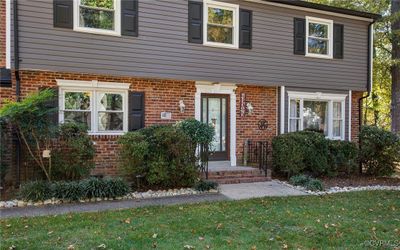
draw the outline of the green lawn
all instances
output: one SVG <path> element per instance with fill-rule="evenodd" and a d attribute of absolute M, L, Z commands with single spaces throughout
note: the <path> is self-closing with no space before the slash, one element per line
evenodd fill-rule
<path fill-rule="evenodd" d="M 71 245 L 70 249 L 153 249 L 186 249 L 192 246 L 196 249 L 267 249 L 286 248 L 293 249 L 328 248 L 363 249 L 376 247 L 368 247 L 368 243 L 377 243 L 379 239 L 392 245 L 388 249 L 400 246 L 400 192 L 390 191 L 376 191 L 372 192 L 358 192 L 317 197 L 271 198 L 177 206 L 155 207 L 96 213 L 87 213 L 42 217 L 1 220 L 1 249 L 8 249 L 13 245 L 18 249 L 66 249 Z"/>

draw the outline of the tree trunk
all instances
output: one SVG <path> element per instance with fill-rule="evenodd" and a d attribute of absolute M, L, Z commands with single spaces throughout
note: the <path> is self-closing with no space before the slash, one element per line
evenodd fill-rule
<path fill-rule="evenodd" d="M 395 62 L 392 68 L 392 107 L 391 111 L 392 121 L 392 132 L 400 132 L 400 15 L 392 21 L 392 31 L 393 35 L 392 46 L 392 58 Z M 400 0 L 391 0 L 391 8 L 392 16 L 396 16 L 400 10 Z"/>

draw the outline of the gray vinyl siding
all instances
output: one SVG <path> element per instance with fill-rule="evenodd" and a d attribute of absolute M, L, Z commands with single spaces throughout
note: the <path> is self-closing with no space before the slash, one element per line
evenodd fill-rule
<path fill-rule="evenodd" d="M 118 37 L 91 34 L 53 27 L 53 12 L 51 0 L 33 0 L 31 1 L 19 1 L 20 41 L 21 69 L 31 69 L 142 77 L 236 83 L 270 86 L 288 86 L 324 89 L 353 90 L 364 91 L 367 81 L 367 50 L 368 26 L 367 22 L 317 14 L 254 3 L 239 1 L 240 8 L 253 10 L 253 49 L 229 49 L 208 47 L 203 45 L 188 43 L 187 39 L 188 25 L 188 2 L 183 0 L 147 0 L 139 2 L 139 37 Z M 338 23 L 344 24 L 344 59 L 316 59 L 293 54 L 293 18 L 308 16 L 332 19 Z"/>
<path fill-rule="evenodd" d="M 290 88 L 290 87 L 285 89 L 285 99 L 284 103 L 285 111 L 284 110 L 285 118 L 284 128 L 285 133 L 287 133 L 289 129 L 288 128 L 288 122 L 289 116 L 288 112 L 289 108 L 289 104 L 288 91 L 294 91 L 313 92 L 322 92 L 328 94 L 343 94 L 347 95 L 345 101 L 345 125 L 344 130 L 345 136 L 345 140 L 349 140 L 349 110 L 349 91 L 344 91 L 333 89 L 329 90 L 321 89 L 315 89 L 295 88 Z"/>

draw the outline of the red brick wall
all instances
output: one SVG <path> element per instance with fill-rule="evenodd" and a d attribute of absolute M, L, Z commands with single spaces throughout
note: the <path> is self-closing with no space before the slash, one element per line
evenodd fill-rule
<path fill-rule="evenodd" d="M 352 116 L 351 125 L 351 137 L 353 142 L 358 142 L 359 126 L 359 99 L 363 96 L 363 92 L 352 92 L 352 108 L 351 112 Z"/>
<path fill-rule="evenodd" d="M 237 99 L 237 129 L 237 140 L 236 145 L 237 165 L 243 164 L 243 146 L 246 139 L 254 140 L 255 141 L 266 140 L 271 141 L 272 138 L 277 135 L 277 87 L 265 87 L 255 86 L 241 85 L 236 89 Z M 241 93 L 246 93 L 246 102 L 250 102 L 254 109 L 253 114 L 247 114 L 241 117 L 240 114 L 240 99 Z M 268 121 L 268 128 L 265 130 L 260 130 L 258 126 L 258 122 L 260 119 L 264 119 Z"/>
<path fill-rule="evenodd" d="M 4 67 L 6 64 L 6 0 L 0 0 L 0 67 Z"/>
<path fill-rule="evenodd" d="M 194 105 L 195 85 L 193 81 L 182 81 L 120 77 L 105 76 L 99 75 L 66 73 L 43 71 L 30 71 L 24 70 L 20 71 L 21 85 L 21 94 L 22 98 L 32 92 L 36 92 L 42 87 L 49 87 L 56 86 L 56 79 L 81 80 L 93 80 L 113 82 L 131 83 L 130 90 L 145 92 L 145 101 L 146 105 L 145 116 L 145 126 L 156 124 L 174 123 L 177 121 L 194 116 Z M 119 136 L 102 135 L 92 136 L 96 149 L 96 167 L 92 174 L 98 174 L 113 175 L 117 174 L 116 164 L 118 144 L 116 140 Z M 15 99 L 15 85 L 11 88 L 0 88 L 1 105 L 5 99 Z M 172 120 L 161 120 L 160 115 L 163 111 L 172 112 Z M 186 106 L 185 112 L 181 113 L 179 109 L 179 100 L 183 100 Z"/>

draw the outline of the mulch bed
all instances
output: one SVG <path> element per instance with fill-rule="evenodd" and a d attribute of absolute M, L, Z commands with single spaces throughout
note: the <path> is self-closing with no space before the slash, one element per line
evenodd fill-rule
<path fill-rule="evenodd" d="M 320 178 L 323 183 L 325 188 L 336 187 L 336 186 L 341 187 L 349 187 L 354 186 L 352 187 L 363 186 L 379 185 L 384 186 L 400 186 L 400 178 L 388 177 L 381 177 L 361 176 L 354 176 L 350 177 L 340 177 L 324 178 Z"/>

